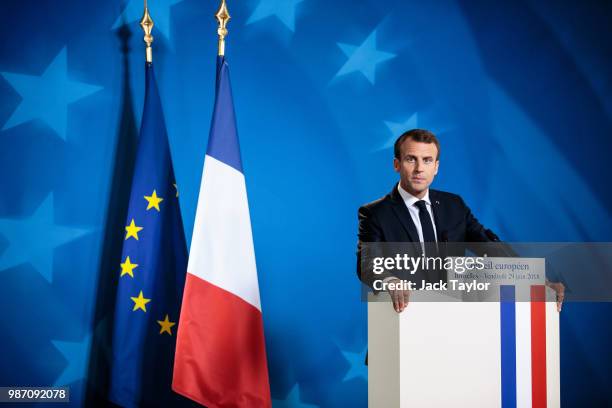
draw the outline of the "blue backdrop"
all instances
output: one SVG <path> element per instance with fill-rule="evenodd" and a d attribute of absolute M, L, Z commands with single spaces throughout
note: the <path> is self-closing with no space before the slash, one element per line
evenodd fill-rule
<path fill-rule="evenodd" d="M 272 396 L 278 406 L 366 406 L 368 373 L 362 363 L 366 346 L 365 305 L 361 303 L 354 267 L 358 205 L 388 193 L 397 177 L 392 170 L 392 142 L 401 131 L 418 126 L 436 131 L 442 143 L 440 172 L 434 187 L 460 193 L 481 221 L 509 241 L 611 241 L 612 226 L 609 154 L 612 150 L 612 40 L 612 6 L 607 2 L 479 1 L 229 0 L 231 20 L 227 47 L 249 196 L 267 342 Z M 73 406 L 83 402 L 86 376 L 91 367 L 92 338 L 108 329 L 108 319 L 100 312 L 111 275 L 119 270 L 109 254 L 117 254 L 112 231 L 121 230 L 127 203 L 125 196 L 142 109 L 144 82 L 144 47 L 138 21 L 142 14 L 142 1 L 22 0 L 2 3 L 0 15 L 0 293 L 1 350 L 0 385 L 71 385 Z M 149 4 L 155 27 L 154 57 L 176 174 L 187 242 L 191 237 L 214 94 L 217 1 L 151 0 Z M 566 304 L 562 316 L 562 399 L 565 405 L 612 403 L 611 375 L 612 307 L 608 304 Z"/>

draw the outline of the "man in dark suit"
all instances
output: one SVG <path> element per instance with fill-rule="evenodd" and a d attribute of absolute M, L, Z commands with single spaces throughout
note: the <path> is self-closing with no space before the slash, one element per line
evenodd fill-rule
<path fill-rule="evenodd" d="M 359 213 L 358 276 L 367 286 L 372 286 L 372 275 L 361 272 L 361 260 L 364 250 L 363 243 L 374 242 L 407 242 L 420 243 L 425 253 L 432 243 L 447 242 L 494 242 L 498 240 L 496 235 L 482 226 L 459 195 L 435 190 L 429 188 L 439 170 L 440 145 L 438 140 L 432 132 L 420 129 L 413 129 L 402 134 L 394 144 L 394 170 L 400 174 L 400 180 L 389 194 L 382 198 L 361 207 Z M 398 313 L 404 310 L 409 300 L 409 290 L 389 290 L 394 308 Z M 563 283 L 546 283 L 557 292 L 558 311 L 560 312 L 564 294 Z M 375 277 L 387 283 L 399 281 L 398 277 L 386 272 Z"/>

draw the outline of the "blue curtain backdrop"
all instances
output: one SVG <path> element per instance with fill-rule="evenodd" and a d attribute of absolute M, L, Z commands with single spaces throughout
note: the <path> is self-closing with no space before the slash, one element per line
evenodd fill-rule
<path fill-rule="evenodd" d="M 612 136 L 612 6 L 607 2 L 511 1 L 231 0 L 227 54 L 232 70 L 236 110 L 248 189 L 264 316 L 273 400 L 280 406 L 366 406 L 367 372 L 362 364 L 366 346 L 366 317 L 354 271 L 358 205 L 388 193 L 396 179 L 391 163 L 393 138 L 412 126 L 431 129 L 439 135 L 443 147 L 436 188 L 460 193 L 483 223 L 509 241 L 612 241 L 612 191 L 610 187 Z M 144 89 L 144 47 L 138 21 L 142 14 L 142 1 L 3 1 L 0 14 L 0 193 L 0 385 L 71 385 L 73 406 L 84 402 L 87 370 L 104 365 L 103 350 L 92 341 L 108 330 L 109 320 L 99 311 L 117 279 L 115 229 L 123 227 Z M 158 0 L 149 2 L 155 25 L 154 56 L 188 243 L 191 236 L 213 100 L 216 47 L 215 1 Z M 612 403 L 611 376 L 612 307 L 608 304 L 566 304 L 562 316 L 562 401 L 568 406 Z"/>

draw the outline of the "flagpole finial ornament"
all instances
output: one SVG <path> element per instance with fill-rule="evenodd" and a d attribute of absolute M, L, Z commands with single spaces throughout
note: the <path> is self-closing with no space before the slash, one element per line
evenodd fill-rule
<path fill-rule="evenodd" d="M 215 17 L 219 24 L 217 32 L 219 37 L 218 42 L 218 56 L 224 56 L 225 50 L 225 37 L 228 35 L 227 24 L 231 18 L 227 8 L 226 1 L 222 0 L 219 8 L 215 15 Z"/>
<path fill-rule="evenodd" d="M 140 25 L 145 33 L 144 37 L 144 41 L 146 44 L 146 59 L 147 63 L 152 63 L 152 49 L 151 45 L 153 41 L 153 37 L 151 34 L 154 24 L 154 23 L 150 16 L 147 4 L 147 0 L 144 0 L 144 13 L 142 18 L 140 22 Z"/>

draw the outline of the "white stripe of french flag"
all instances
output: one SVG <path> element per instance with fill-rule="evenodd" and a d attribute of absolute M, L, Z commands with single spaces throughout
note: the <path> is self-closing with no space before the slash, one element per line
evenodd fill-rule
<path fill-rule="evenodd" d="M 227 64 L 222 56 L 218 60 L 216 99 L 207 153 L 205 160 L 192 240 L 177 339 L 173 381 L 174 391 L 208 407 L 271 407 L 271 402 L 259 290 L 246 187 L 240 156 Z"/>

